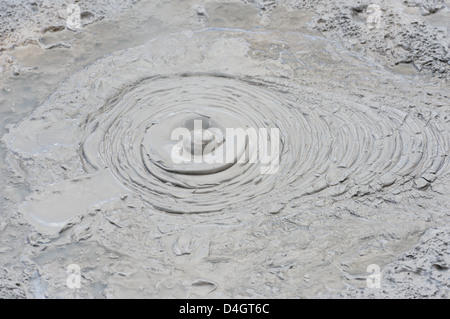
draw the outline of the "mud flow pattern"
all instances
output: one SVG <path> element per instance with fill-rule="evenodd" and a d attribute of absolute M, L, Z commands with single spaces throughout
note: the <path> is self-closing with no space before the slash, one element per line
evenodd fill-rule
<path fill-rule="evenodd" d="M 165 211 L 182 213 L 215 211 L 254 200 L 263 201 L 265 195 L 275 196 L 289 193 L 296 197 L 324 193 L 328 196 L 357 196 L 389 187 L 426 174 L 436 174 L 445 162 L 439 146 L 441 138 L 434 126 L 425 127 L 420 121 L 408 118 L 405 114 L 394 109 L 376 110 L 354 101 L 345 106 L 330 111 L 320 106 L 302 103 L 302 92 L 280 93 L 286 88 L 254 79 L 237 79 L 230 76 L 220 76 L 209 74 L 152 78 L 143 81 L 107 105 L 108 112 L 101 115 L 101 121 L 95 122 L 96 130 L 103 134 L 99 146 L 101 157 L 121 183 L 141 196 L 149 203 Z M 215 163 L 186 163 L 178 164 L 171 162 L 171 151 L 178 141 L 171 140 L 172 131 L 180 127 L 192 130 L 195 120 L 201 121 L 203 128 L 217 127 L 225 134 L 224 128 L 278 128 L 280 133 L 279 166 L 273 174 L 261 174 L 261 162 L 239 162 L 240 150 L 236 152 L 233 162 Z"/>
<path fill-rule="evenodd" d="M 165 212 L 178 213 L 213 212 L 245 206 L 264 207 L 275 202 L 282 204 L 295 200 L 326 197 L 338 200 L 386 191 L 407 191 L 413 188 L 425 188 L 445 170 L 448 139 L 443 126 L 437 121 L 426 121 L 417 116 L 410 116 L 407 110 L 388 104 L 389 98 L 384 97 L 383 103 L 369 103 L 355 95 L 349 94 L 339 73 L 344 66 L 354 70 L 352 85 L 359 81 L 373 88 L 367 94 L 376 97 L 390 93 L 377 91 L 377 86 L 389 76 L 380 71 L 367 79 L 368 70 L 374 66 L 349 55 L 341 48 L 307 36 L 297 35 L 281 40 L 282 35 L 270 33 L 218 32 L 213 30 L 158 39 L 140 47 L 123 51 L 105 58 L 79 73 L 63 85 L 41 109 L 42 114 L 63 104 L 70 108 L 46 127 L 50 127 L 59 121 L 79 121 L 79 132 L 73 135 L 75 151 L 87 175 L 105 169 L 124 187 L 150 205 Z M 170 138 L 176 128 L 184 128 L 192 132 L 196 121 L 201 123 L 203 129 L 216 128 L 225 135 L 226 128 L 258 128 L 277 129 L 280 134 L 276 141 L 269 135 L 265 138 L 268 145 L 279 142 L 278 164 L 274 174 L 261 174 L 261 162 L 238 161 L 242 155 L 253 152 L 250 142 L 238 147 L 226 163 L 174 163 L 171 151 L 179 142 Z M 212 137 L 199 143 L 195 139 L 178 147 L 190 152 L 196 147 L 209 150 L 203 156 L 215 156 L 216 151 L 226 147 L 231 141 Z"/>

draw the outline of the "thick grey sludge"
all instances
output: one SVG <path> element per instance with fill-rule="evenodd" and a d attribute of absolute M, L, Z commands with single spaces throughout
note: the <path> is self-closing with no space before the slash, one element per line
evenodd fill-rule
<path fill-rule="evenodd" d="M 448 297 L 448 277 L 445 259 L 448 230 L 437 231 L 430 228 L 448 224 L 449 91 L 447 83 L 393 74 L 366 57 L 343 49 L 337 43 L 297 33 L 247 32 L 236 30 L 205 30 L 173 35 L 107 56 L 68 78 L 41 107 L 3 137 L 12 171 L 25 180 L 33 192 L 16 208 L 33 226 L 26 240 L 30 250 L 24 258 L 36 262 L 36 271 L 30 272 L 30 294 L 37 296 L 68 297 L 74 293 L 65 286 L 67 277 L 66 266 L 75 263 L 82 269 L 82 289 L 75 291 L 81 297 L 223 298 L 260 297 L 290 298 L 335 295 L 351 287 L 366 288 L 367 266 L 375 264 L 384 270 L 379 294 L 395 297 L 414 291 L 414 296 Z M 261 162 L 239 162 L 238 158 L 250 149 L 249 143 L 238 148 L 230 163 L 172 163 L 171 150 L 177 142 L 170 139 L 173 129 L 181 127 L 191 131 L 197 120 L 207 128 L 278 128 L 280 133 L 279 168 L 272 174 L 261 174 Z M 397 255 L 410 249 L 427 229 L 429 234 L 418 249 L 411 249 L 399 263 L 387 266 Z M 216 150 L 230 143 L 229 138 L 207 140 Z M 196 144 L 195 137 L 182 148 L 191 150 Z"/>
<path fill-rule="evenodd" d="M 425 189 L 447 169 L 448 137 L 445 124 L 438 119 L 428 120 L 408 114 L 397 95 L 388 91 L 377 92 L 377 87 L 387 84 L 386 72 L 360 57 L 352 56 L 333 44 L 297 34 L 284 36 L 274 33 L 249 33 L 237 31 L 204 31 L 155 40 L 143 46 L 114 54 L 88 67 L 65 82 L 50 100 L 4 138 L 11 151 L 29 172 L 32 185 L 39 189 L 44 183 L 51 183 L 72 194 L 79 183 L 81 188 L 95 189 L 95 197 L 91 192 L 83 202 L 88 206 L 129 194 L 138 196 L 147 204 L 159 210 L 174 213 L 198 213 L 240 208 L 263 209 L 275 202 L 283 207 L 322 198 L 343 199 L 388 191 L 395 194 L 413 189 Z M 206 165 L 170 167 L 165 164 L 174 142 L 167 139 L 175 128 L 201 117 L 211 120 L 210 126 L 230 127 L 279 128 L 281 136 L 279 168 L 275 174 L 262 174 L 258 163 L 227 163 L 211 167 Z M 46 213 L 35 198 L 26 206 L 32 220 L 58 225 L 88 207 L 76 205 L 61 216 Z M 342 80 L 342 72 L 349 72 L 346 82 Z M 48 205 L 58 202 L 57 195 Z"/>
<path fill-rule="evenodd" d="M 101 145 L 89 145 L 89 151 L 83 152 L 88 162 L 98 153 L 120 182 L 159 209 L 176 213 L 217 211 L 236 204 L 249 205 L 252 200 L 264 201 L 263 194 L 274 194 L 283 201 L 322 192 L 324 196 L 349 196 L 362 195 L 380 190 L 385 187 L 398 187 L 412 179 L 424 187 L 421 183 L 434 178 L 444 165 L 444 149 L 446 141 L 435 124 L 428 125 L 419 119 L 408 118 L 406 113 L 389 108 L 374 109 L 361 103 L 356 99 L 335 104 L 331 101 L 322 100 L 320 104 L 309 105 L 300 98 L 308 93 L 302 87 L 289 82 L 280 84 L 253 78 L 238 78 L 219 76 L 215 74 L 202 74 L 154 78 L 141 81 L 111 103 L 106 104 L 101 115 L 95 117 L 90 125 L 95 128 L 92 134 L 100 134 Z M 165 150 L 169 155 L 174 143 L 160 142 L 157 136 L 168 135 L 185 122 L 177 121 L 171 125 L 166 125 L 167 119 L 182 114 L 186 119 L 209 115 L 217 123 L 229 122 L 225 127 L 279 128 L 282 138 L 280 169 L 274 174 L 261 175 L 258 163 L 237 164 L 215 171 L 194 175 L 189 172 L 189 162 L 186 172 L 173 172 L 149 160 L 146 146 Z M 146 138 L 147 130 L 154 125 L 164 128 L 151 139 Z M 290 92 L 281 92 L 288 87 Z"/>

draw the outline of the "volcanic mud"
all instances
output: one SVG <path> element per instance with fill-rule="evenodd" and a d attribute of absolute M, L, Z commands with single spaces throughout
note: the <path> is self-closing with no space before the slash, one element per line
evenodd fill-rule
<path fill-rule="evenodd" d="M 45 49 L 60 47 L 71 47 L 71 42 L 60 42 L 51 46 L 46 45 L 45 40 L 45 35 L 59 32 L 72 27 L 68 19 L 75 10 L 71 9 L 70 5 L 76 5 L 78 11 L 80 28 L 105 18 L 115 17 L 120 13 L 137 2 L 139 0 L 112 0 L 90 1 L 74 1 L 70 2 L 62 0 L 9 0 L 3 1 L 0 7 L 0 51 L 13 49 L 15 47 L 30 44 L 36 44 L 41 46 Z"/>
<path fill-rule="evenodd" d="M 449 293 L 448 206 L 450 130 L 449 123 L 448 51 L 410 50 L 410 60 L 396 63 L 397 51 L 384 58 L 377 49 L 367 53 L 351 42 L 358 37 L 375 44 L 386 30 L 399 30 L 384 20 L 367 26 L 354 16 L 372 14 L 367 5 L 350 2 L 338 10 L 335 2 L 319 3 L 305 17 L 310 17 L 309 28 L 288 31 L 286 21 L 275 29 L 277 13 L 289 14 L 308 7 L 307 0 L 303 4 L 255 1 L 248 5 L 195 4 L 186 21 L 198 29 L 173 32 L 154 38 L 144 44 L 111 53 L 71 75 L 41 105 L 2 137 L 10 173 L 8 185 L 27 184 L 28 194 L 9 202 L 0 222 L 3 271 L 0 275 L 0 297 L 46 298 L 69 297 L 238 298 L 353 297 L 372 298 L 413 297 L 447 298 Z M 279 145 L 275 170 L 264 170 L 264 163 L 238 160 L 241 153 L 252 152 L 249 142 L 228 163 L 186 163 L 174 166 L 171 150 L 177 142 L 170 138 L 174 128 L 191 129 L 197 120 L 208 128 L 276 128 Z M 233 28 L 216 15 L 225 7 L 237 16 L 245 7 L 264 28 L 252 29 L 238 19 L 245 29 Z M 81 289 L 69 289 L 67 283 L 69 264 L 80 268 Z M 419 17 L 445 12 L 445 2 L 438 9 L 418 3 L 407 7 L 416 9 Z M 381 288 L 367 287 L 368 266 L 380 267 Z M 349 9 L 355 22 L 343 24 L 318 13 L 326 10 L 343 15 Z M 351 37 L 344 31 L 356 22 L 362 31 Z M 395 67 L 410 63 L 415 69 L 412 76 Z M 429 37 L 421 42 L 425 49 L 431 40 L 442 45 L 442 38 Z M 379 5 L 381 17 L 396 8 Z M 223 138 L 214 145 L 218 149 L 232 142 Z M 430 24 L 420 34 L 439 32 Z M 431 57 L 430 63 L 419 63 L 424 56 Z"/>

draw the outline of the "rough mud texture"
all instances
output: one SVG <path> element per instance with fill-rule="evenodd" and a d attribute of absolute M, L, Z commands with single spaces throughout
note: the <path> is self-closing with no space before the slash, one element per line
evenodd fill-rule
<path fill-rule="evenodd" d="M 450 70 L 450 40 L 448 35 L 449 23 L 449 0 L 441 0 L 387 1 L 383 0 L 334 0 L 330 1 L 296 0 L 269 1 L 265 0 L 243 0 L 242 3 L 248 3 L 255 6 L 263 18 L 263 26 L 269 20 L 278 18 L 272 14 L 278 8 L 286 8 L 290 11 L 314 11 L 314 20 L 309 24 L 310 28 L 321 32 L 324 36 L 341 41 L 346 47 L 381 57 L 388 66 L 410 65 L 417 70 L 447 78 Z M 57 47 L 68 48 L 72 46 L 71 40 L 55 42 L 48 42 L 48 34 L 67 30 L 69 13 L 67 1 L 49 1 L 45 0 L 27 1 L 10 0 L 1 3 L 0 18 L 0 51 L 29 43 L 37 44 L 46 50 Z M 83 26 L 107 17 L 114 17 L 139 0 L 120 1 L 74 1 L 80 8 L 81 22 Z M 210 19 L 205 6 L 199 3 L 192 6 L 195 13 L 190 19 L 200 25 L 205 24 Z M 370 6 L 376 4 L 381 10 L 380 23 L 375 29 L 366 22 L 370 13 Z M 422 19 L 422 16 L 441 15 L 438 23 Z M 297 28 L 294 23 L 291 28 Z"/>
<path fill-rule="evenodd" d="M 67 76 L 64 82 L 46 93 L 50 98 L 16 125 L 10 125 L 1 139 L 0 153 L 6 155 L 9 173 L 3 177 L 6 202 L 0 221 L 0 298 L 177 298 L 309 298 L 313 297 L 366 298 L 449 298 L 449 214 L 450 90 L 445 78 L 448 73 L 448 31 L 423 20 L 431 16 L 448 15 L 447 1 L 369 2 L 351 1 L 215 1 L 183 2 L 183 11 L 178 1 L 164 1 L 142 7 L 136 6 L 121 26 L 131 19 L 139 22 L 125 30 L 148 32 L 144 26 L 164 26 L 140 45 L 117 51 L 113 44 L 103 49 L 110 54 Z M 191 129 L 193 120 L 198 120 L 210 127 L 263 127 L 280 129 L 281 144 L 278 169 L 272 174 L 262 174 L 262 163 L 206 164 L 175 166 L 169 161 L 170 133 L 177 125 Z M 39 74 L 34 66 L 19 67 L 15 57 L 22 51 L 13 48 L 2 56 L 7 86 L 2 87 L 1 111 L 9 117 L 10 105 L 3 109 L 11 94 L 26 93 L 13 86 Z M 46 37 L 39 47 L 53 56 L 71 51 L 74 56 L 93 37 L 92 54 L 103 32 L 93 24 L 86 37 L 77 39 L 77 50 Z M 81 289 L 67 288 L 68 266 L 75 264 L 81 267 Z M 381 288 L 366 288 L 369 264 L 381 266 Z M 98 14 L 101 2 L 86 2 L 82 8 Z M 22 44 L 23 33 L 7 33 L 10 43 Z M 371 4 L 380 5 L 382 19 L 377 20 L 377 11 Z M 73 31 L 55 29 L 56 34 Z M 112 29 L 107 23 L 103 35 Z M 109 1 L 114 10 L 122 10 Z"/>
<path fill-rule="evenodd" d="M 309 48 L 298 54 L 292 44 L 279 40 L 270 44 L 262 44 L 264 39 L 247 43 L 238 36 L 226 42 L 212 43 L 202 51 L 194 50 L 195 45 L 172 47 L 170 41 L 165 47 L 155 41 L 145 47 L 135 56 L 105 62 L 108 73 L 102 72 L 104 65 L 79 74 L 69 82 L 76 84 L 76 90 L 66 84 L 63 93 L 58 92 L 37 112 L 4 138 L 7 146 L 23 159 L 34 159 L 21 164 L 31 178 L 33 187 L 49 188 L 41 182 L 53 184 L 60 178 L 79 178 L 79 171 L 102 171 L 106 166 L 109 170 L 101 180 L 109 185 L 113 174 L 121 184 L 139 194 L 151 205 L 169 212 L 201 212 L 216 211 L 240 204 L 251 207 L 254 200 L 263 208 L 277 198 L 278 205 L 318 193 L 328 197 L 356 197 L 378 192 L 390 187 L 399 193 L 415 188 L 421 190 L 428 188 L 447 169 L 446 152 L 449 148 L 445 121 L 436 111 L 417 106 L 411 115 L 410 105 L 414 102 L 388 95 L 380 96 L 361 92 L 361 86 L 351 95 L 344 91 L 333 98 L 334 92 L 321 84 L 297 82 L 303 72 L 308 77 L 325 71 L 314 65 L 326 62 L 329 72 L 339 72 L 345 61 L 340 52 L 322 57 Z M 188 165 L 186 172 L 172 171 L 165 162 L 163 154 L 177 143 L 171 140 L 172 131 L 199 117 L 208 118 L 225 128 L 276 128 L 280 130 L 282 144 L 277 171 L 269 176 L 262 176 L 261 165 L 247 163 L 207 170 Z M 194 40 L 184 39 L 204 48 L 212 40 L 193 34 Z M 295 40 L 323 51 L 316 41 L 297 35 Z M 124 190 L 104 190 L 105 199 Z M 257 64 L 264 59 L 272 62 L 263 68 Z M 237 48 L 231 57 L 227 57 L 230 47 Z M 329 75 L 327 86 L 336 87 Z M 204 62 L 197 56 L 210 56 Z M 45 163 L 35 164 L 43 156 Z M 101 187 L 92 180 L 92 188 Z M 437 99 L 446 99 L 439 92 Z M 160 47 L 162 52 L 155 52 L 155 47 Z M 160 136 L 167 136 L 164 141 L 159 141 Z M 288 192 L 292 198 L 282 198 Z M 211 53 L 217 46 L 219 53 Z M 243 69 L 249 73 L 236 73 Z M 82 188 L 90 188 L 86 182 Z M 186 69 L 185 64 L 194 66 Z"/>
<path fill-rule="evenodd" d="M 363 52 L 367 54 L 374 53 L 386 60 L 387 65 L 393 66 L 401 64 L 411 64 L 417 70 L 435 74 L 440 77 L 448 78 L 450 69 L 450 39 L 448 35 L 449 26 L 448 22 L 449 18 L 448 10 L 449 2 L 444 0 L 414 1 L 353 0 L 311 1 L 307 0 L 297 1 L 248 1 L 254 3 L 261 13 L 270 19 L 271 11 L 280 6 L 287 6 L 295 10 L 314 10 L 316 19 L 310 24 L 311 28 L 319 31 L 327 37 L 341 41 L 346 47 Z M 374 4 L 379 5 L 381 10 L 380 25 L 376 28 L 372 28 L 367 24 L 368 12 L 368 7 Z M 429 15 L 441 13 L 446 22 L 441 25 L 434 25 L 421 18 L 421 15 Z M 420 9 L 420 15 L 406 9 L 415 8 Z"/>
<path fill-rule="evenodd" d="M 80 17 L 81 25 L 84 26 L 107 17 L 114 17 L 127 8 L 140 0 L 102 0 L 98 1 L 78 0 L 73 1 L 59 0 L 8 0 L 0 2 L 0 51 L 11 49 L 17 46 L 24 45 L 29 43 L 38 44 L 46 48 L 41 39 L 47 33 L 59 32 L 68 28 L 67 22 L 71 12 L 67 9 L 70 4 L 75 4 L 79 6 L 80 10 Z M 59 46 L 69 46 L 69 43 L 60 43 Z"/>
<path fill-rule="evenodd" d="M 414 0 L 412 1 L 408 0 L 404 0 L 403 4 L 409 7 L 419 7 L 421 11 L 421 14 L 424 16 L 436 13 L 446 7 L 446 1 L 444 0 L 432 0 L 420 1 Z"/>
<path fill-rule="evenodd" d="M 450 292 L 450 277 L 449 273 L 450 263 L 450 250 L 448 245 L 450 238 L 450 230 L 448 226 L 430 229 L 426 232 L 417 245 L 407 252 L 401 255 L 397 261 L 386 266 L 381 274 L 381 281 L 382 289 L 364 289 L 356 290 L 351 288 L 336 295 L 324 295 L 321 297 L 346 298 L 375 298 L 379 299 L 386 298 L 400 298 L 404 299 L 417 298 L 431 298 L 448 299 Z M 367 278 L 362 276 L 361 281 Z"/>
<path fill-rule="evenodd" d="M 63 84 L 45 104 L 3 138 L 10 151 L 10 163 L 20 168 L 34 192 L 19 208 L 19 212 L 40 231 L 28 238 L 37 247 L 51 246 L 34 257 L 45 262 L 39 280 L 49 296 L 64 296 L 64 281 L 48 275 L 54 271 L 56 254 L 61 261 L 76 257 L 74 262 L 91 269 L 84 296 L 94 296 L 94 286 L 102 284 L 101 295 L 118 297 L 125 293 L 114 279 L 117 274 L 126 278 L 128 293 L 134 296 L 135 282 L 142 282 L 141 295 L 151 297 L 193 297 L 197 296 L 246 297 L 309 297 L 328 286 L 340 287 L 343 273 L 357 271 L 362 261 L 351 257 L 357 253 L 365 260 L 377 259 L 402 245 L 402 241 L 426 229 L 429 221 L 417 207 L 407 213 L 402 206 L 420 200 L 426 190 L 436 186 L 436 201 L 448 181 L 448 123 L 435 109 L 420 101 L 429 96 L 418 83 L 406 81 L 324 39 L 295 34 L 206 31 L 155 40 L 143 46 L 114 54 L 78 73 Z M 172 118 L 179 112 L 215 117 L 213 111 L 230 110 L 233 117 L 246 124 L 280 128 L 283 142 L 279 173 L 261 176 L 258 165 L 237 164 L 223 171 L 194 176 L 162 170 L 145 157 L 145 134 L 159 119 Z M 432 225 L 446 219 L 446 210 L 433 205 Z M 439 89 L 429 87 L 436 101 L 447 99 Z M 381 94 L 378 89 L 384 85 L 396 87 L 392 92 Z M 337 229 L 359 229 L 353 236 Z M 191 213 L 174 217 L 166 212 Z M 391 204 L 400 211 L 389 214 Z M 346 80 L 341 78 L 344 69 L 347 75 Z M 325 280 L 321 275 L 330 272 Z"/>

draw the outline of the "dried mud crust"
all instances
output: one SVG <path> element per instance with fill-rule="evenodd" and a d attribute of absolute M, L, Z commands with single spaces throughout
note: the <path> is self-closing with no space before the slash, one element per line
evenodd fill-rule
<path fill-rule="evenodd" d="M 28 240 L 26 240 L 18 234 L 31 231 L 28 226 L 21 221 L 21 217 L 12 212 L 2 212 L 2 219 L 0 222 L 0 241 L 2 244 L 0 247 L 1 260 L 2 266 L 0 272 L 0 299 L 21 299 L 33 297 L 32 288 L 33 278 L 39 274 L 37 266 L 31 259 L 31 254 L 32 246 L 28 244 Z M 22 239 L 18 241 L 18 237 Z"/>
<path fill-rule="evenodd" d="M 67 28 L 68 9 L 68 5 L 75 4 L 80 7 L 81 18 L 81 22 L 83 26 L 108 17 L 114 17 L 125 9 L 138 2 L 140 0 L 98 0 L 94 1 L 82 0 L 69 1 L 63 0 L 8 0 L 0 2 L 0 52 L 4 50 L 12 49 L 17 46 L 24 45 L 30 43 L 39 44 L 39 38 L 46 33 L 53 32 L 58 32 Z"/>
<path fill-rule="evenodd" d="M 381 273 L 381 288 L 351 289 L 345 290 L 334 296 L 338 298 L 404 298 L 433 298 L 448 299 L 450 295 L 450 249 L 448 244 L 450 240 L 450 226 L 444 226 L 430 229 L 424 234 L 418 244 L 404 254 L 400 255 L 396 261 L 386 266 Z"/>
<path fill-rule="evenodd" d="M 439 77 L 448 78 L 450 73 L 450 54 L 449 49 L 450 43 L 448 29 L 432 26 L 421 17 L 431 15 L 448 9 L 448 1 L 442 0 L 426 0 L 404 1 L 399 5 L 403 9 L 414 7 L 418 7 L 418 13 L 412 16 L 401 13 L 392 6 L 393 1 L 335 0 L 305 0 L 283 1 L 247 0 L 258 8 L 261 14 L 270 16 L 270 12 L 274 9 L 281 6 L 287 6 L 295 10 L 314 10 L 315 18 L 310 27 L 320 32 L 325 36 L 339 41 L 348 48 L 375 53 L 385 59 L 389 65 L 410 64 L 423 73 L 431 73 Z M 382 11 L 380 28 L 369 29 L 366 23 L 367 9 L 370 4 L 378 4 Z"/>
<path fill-rule="evenodd" d="M 282 7 L 291 10 L 306 10 L 315 12 L 315 17 L 310 27 L 320 32 L 326 37 L 338 40 L 348 48 L 374 53 L 389 65 L 410 64 L 423 73 L 429 73 L 448 79 L 450 72 L 450 61 L 448 29 L 432 26 L 422 18 L 448 10 L 448 0 L 414 0 L 398 1 L 398 6 L 392 6 L 395 1 L 371 0 L 280 0 L 276 1 L 260 0 L 242 0 L 242 2 L 254 5 L 262 16 L 268 17 L 275 8 Z M 45 33 L 61 31 L 67 29 L 67 2 L 62 0 L 51 1 L 47 0 L 9 0 L 0 4 L 0 51 L 29 43 L 39 44 L 47 48 L 38 41 Z M 86 25 L 107 17 L 112 17 L 141 0 L 105 0 L 89 1 L 81 0 L 73 2 L 81 7 L 81 24 Z M 370 4 L 378 4 L 382 11 L 380 28 L 371 29 L 366 25 L 367 9 Z M 208 13 L 199 4 L 197 12 L 201 21 L 209 19 Z M 417 14 L 407 15 L 397 10 L 399 6 L 402 9 L 417 8 Z"/>

